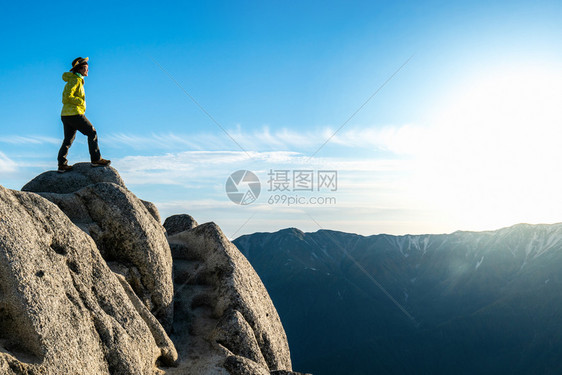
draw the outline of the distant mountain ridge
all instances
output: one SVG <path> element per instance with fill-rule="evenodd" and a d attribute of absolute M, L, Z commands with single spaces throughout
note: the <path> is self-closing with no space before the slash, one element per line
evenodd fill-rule
<path fill-rule="evenodd" d="M 374 373 L 397 374 L 433 374 L 562 373 L 562 327 L 562 300 L 560 290 L 562 282 L 562 228 L 560 224 L 520 224 L 494 231 L 478 232 L 459 231 L 450 234 L 393 236 L 384 234 L 368 236 L 325 230 L 309 233 L 292 228 L 273 233 L 257 233 L 240 237 L 233 241 L 254 267 L 269 291 L 283 321 L 294 356 L 294 365 L 318 374 L 361 374 Z"/>

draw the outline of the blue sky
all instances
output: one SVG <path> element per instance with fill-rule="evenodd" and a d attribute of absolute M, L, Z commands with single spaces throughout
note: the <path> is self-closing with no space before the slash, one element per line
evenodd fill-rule
<path fill-rule="evenodd" d="M 143 199 L 156 202 L 164 218 L 175 213 L 189 213 L 200 222 L 216 221 L 229 236 L 294 227 L 313 232 L 321 227 L 365 234 L 441 233 L 457 230 L 486 230 L 522 222 L 562 222 L 561 179 L 557 176 L 562 156 L 559 149 L 562 49 L 562 3 L 553 1 L 398 2 L 372 1 L 275 1 L 141 2 L 129 3 L 100 2 L 6 3 L 0 14 L 1 43 L 0 62 L 0 185 L 17 190 L 40 172 L 56 168 L 56 155 L 62 139 L 61 110 L 62 75 L 76 56 L 90 56 L 90 75 L 86 78 L 87 116 L 98 130 L 103 156 L 111 159 L 130 189 Z M 267 192 L 269 170 L 338 170 L 338 189 L 334 192 Z M 254 171 L 263 183 L 259 200 L 245 207 L 232 203 L 224 192 L 225 181 L 232 172 L 242 169 Z M 337 203 L 283 205 L 267 203 L 275 195 L 336 198 Z M 70 163 L 88 160 L 85 138 L 79 135 L 70 152 Z"/>

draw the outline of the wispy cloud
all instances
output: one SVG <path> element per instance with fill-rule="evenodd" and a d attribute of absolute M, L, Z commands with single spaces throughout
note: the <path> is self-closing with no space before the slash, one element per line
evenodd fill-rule
<path fill-rule="evenodd" d="M 420 140 L 427 138 L 428 128 L 413 124 L 399 125 L 354 127 L 340 132 L 331 138 L 330 143 L 345 149 L 360 149 L 386 151 L 399 155 L 414 153 L 420 146 Z M 104 135 L 102 145 L 117 148 L 129 147 L 131 151 L 148 150 L 158 150 L 169 152 L 188 150 L 200 152 L 230 150 L 234 149 L 231 139 L 220 133 L 206 133 L 184 134 L 169 132 L 165 133 L 137 134 L 113 133 Z M 305 154 L 316 147 L 323 139 L 334 134 L 334 129 L 328 127 L 304 132 L 285 128 L 271 130 L 267 125 L 255 131 L 245 131 L 239 126 L 232 129 L 228 129 L 228 133 L 247 150 L 255 150 L 247 153 L 255 157 L 259 156 L 254 152 L 259 152 L 263 155 L 281 155 L 278 151 L 293 151 Z M 0 142 L 15 145 L 30 146 L 46 144 L 59 146 L 62 139 L 38 135 L 29 136 L 9 135 L 0 137 Z M 83 139 L 79 138 L 75 142 L 84 143 Z M 263 151 L 276 151 L 268 153 Z"/>
<path fill-rule="evenodd" d="M 363 160 L 359 158 L 348 160 L 342 160 L 334 157 L 330 158 L 317 158 L 309 159 L 306 154 L 290 151 L 250 152 L 251 160 L 243 151 L 186 151 L 158 156 L 128 156 L 119 160 L 115 160 L 114 164 L 131 184 L 156 184 L 183 185 L 191 181 L 203 181 L 219 177 L 223 179 L 235 170 L 244 169 L 266 173 L 270 169 L 334 169 L 351 172 L 377 172 L 381 173 L 394 172 L 403 172 L 412 168 L 411 162 L 403 160 Z"/>
<path fill-rule="evenodd" d="M 296 227 L 305 231 L 314 231 L 318 229 L 310 219 L 310 216 L 327 223 L 330 229 L 370 235 L 376 233 L 425 233 L 433 231 L 433 223 L 427 220 L 427 212 L 410 208 L 377 206 L 376 204 L 364 203 L 360 205 L 354 204 L 346 204 L 344 200 L 335 205 L 329 207 L 317 206 L 295 206 L 291 207 L 267 204 L 267 199 L 260 198 L 259 201 L 247 206 L 239 206 L 229 201 L 227 197 L 223 196 L 215 200 L 208 199 L 174 200 L 154 200 L 163 219 L 172 215 L 184 213 L 191 214 L 199 223 L 214 221 L 222 228 L 226 235 L 232 238 L 244 234 L 265 231 L 273 231 L 289 227 Z M 449 227 L 445 230 L 454 231 L 457 227 Z M 409 224 L 406 229 L 404 225 L 405 221 Z"/>
<path fill-rule="evenodd" d="M 396 126 L 373 126 L 357 127 L 342 131 L 332 137 L 330 143 L 346 148 L 354 148 L 375 149 L 399 153 L 408 153 L 415 142 L 427 129 L 412 124 Z M 149 149 L 172 150 L 224 150 L 233 149 L 232 141 L 221 133 L 178 134 L 169 132 L 167 133 L 154 133 L 146 135 L 133 135 L 117 133 L 110 134 L 104 137 L 104 144 L 115 147 L 127 146 L 137 150 Z M 305 132 L 284 128 L 272 131 L 267 125 L 258 130 L 245 131 L 239 127 L 228 130 L 229 134 L 248 150 L 262 151 L 267 150 L 290 150 L 302 152 L 306 152 L 319 145 L 321 141 L 332 135 L 335 131 L 330 127 Z"/>
<path fill-rule="evenodd" d="M 60 144 L 62 140 L 56 138 L 45 136 L 38 135 L 32 136 L 9 135 L 7 136 L 0 136 L 0 142 L 5 143 L 19 145 L 31 145 L 52 144 Z"/>
<path fill-rule="evenodd" d="M 17 164 L 3 153 L 0 150 L 0 172 L 3 173 L 13 172 L 16 170 Z"/>

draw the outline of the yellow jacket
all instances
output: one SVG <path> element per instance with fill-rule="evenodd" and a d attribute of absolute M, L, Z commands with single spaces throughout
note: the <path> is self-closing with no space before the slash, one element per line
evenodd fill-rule
<path fill-rule="evenodd" d="M 62 99 L 63 107 L 61 112 L 61 116 L 71 116 L 85 113 L 86 107 L 84 85 L 84 79 L 71 72 L 65 72 L 62 76 L 63 81 L 67 82 L 63 90 Z"/>

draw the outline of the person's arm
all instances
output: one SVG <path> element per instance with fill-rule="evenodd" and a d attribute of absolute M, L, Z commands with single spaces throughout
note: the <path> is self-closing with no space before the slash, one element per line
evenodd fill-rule
<path fill-rule="evenodd" d="M 76 80 L 70 81 L 66 84 L 64 89 L 63 92 L 63 103 L 73 104 L 79 106 L 84 105 L 84 99 L 75 95 L 76 91 L 79 87 L 80 83 L 79 79 L 74 79 Z"/>

